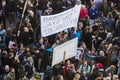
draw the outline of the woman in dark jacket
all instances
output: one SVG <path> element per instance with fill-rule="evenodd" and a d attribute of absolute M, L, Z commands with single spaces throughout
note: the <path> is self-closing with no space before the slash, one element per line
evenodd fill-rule
<path fill-rule="evenodd" d="M 92 49 L 92 28 L 88 26 L 86 26 L 85 31 L 83 33 L 83 37 L 82 37 L 84 42 L 85 42 L 87 48 L 90 50 Z"/>

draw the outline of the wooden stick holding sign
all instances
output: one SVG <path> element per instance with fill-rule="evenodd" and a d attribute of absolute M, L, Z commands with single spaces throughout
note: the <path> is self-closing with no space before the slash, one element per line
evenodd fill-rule
<path fill-rule="evenodd" d="M 25 12 L 27 7 L 27 2 L 29 0 L 26 0 L 26 2 L 25 2 L 23 10 L 22 15 L 19 26 L 19 30 L 21 28 L 22 22 L 24 15 Z"/>
<path fill-rule="evenodd" d="M 66 51 L 64 51 L 63 60 L 63 64 L 65 64 L 66 55 Z"/>

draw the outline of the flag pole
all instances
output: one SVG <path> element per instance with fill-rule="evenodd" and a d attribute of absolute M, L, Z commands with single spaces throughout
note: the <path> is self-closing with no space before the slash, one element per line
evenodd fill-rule
<path fill-rule="evenodd" d="M 22 22 L 24 15 L 25 11 L 27 7 L 27 1 L 29 0 L 26 0 L 25 5 L 24 3 L 24 8 L 22 14 L 21 21 L 20 19 L 19 30 L 21 28 Z"/>

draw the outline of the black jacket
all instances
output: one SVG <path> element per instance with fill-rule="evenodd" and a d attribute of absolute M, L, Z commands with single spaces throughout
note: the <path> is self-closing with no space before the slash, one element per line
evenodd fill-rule
<path fill-rule="evenodd" d="M 7 14 L 7 10 L 8 12 L 6 4 L 4 7 L 3 7 L 1 3 L 0 4 L 0 14 L 1 12 L 0 16 L 6 16 Z M 2 9 L 4 8 L 4 10 Z"/>
<path fill-rule="evenodd" d="M 34 41 L 33 32 L 31 30 L 28 32 L 21 32 L 20 37 L 20 43 L 21 41 L 24 45 L 25 46 L 26 46 L 33 42 Z"/>

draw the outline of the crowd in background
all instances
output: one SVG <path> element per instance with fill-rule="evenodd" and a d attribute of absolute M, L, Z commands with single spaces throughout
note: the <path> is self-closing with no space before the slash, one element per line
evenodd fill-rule
<path fill-rule="evenodd" d="M 0 0 L 0 80 L 120 80 L 120 0 L 48 0 Z M 81 5 L 80 13 L 79 17 L 78 26 L 73 26 L 73 27 L 55 34 L 46 37 L 42 37 L 41 34 L 40 16 L 45 15 L 45 16 L 49 15 L 53 15 L 65 11 L 77 5 Z M 56 64 L 55 66 L 51 67 L 52 59 L 52 49 L 59 45 L 72 39 L 78 37 L 78 47 L 77 51 L 76 56 L 67 60 L 63 63 Z M 16 28 L 9 27 L 8 23 L 10 24 L 14 24 Z"/>

